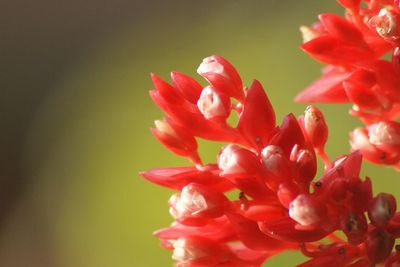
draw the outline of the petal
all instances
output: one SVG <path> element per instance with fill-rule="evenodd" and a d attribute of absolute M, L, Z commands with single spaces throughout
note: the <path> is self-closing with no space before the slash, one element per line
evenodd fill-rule
<path fill-rule="evenodd" d="M 332 68 L 325 72 L 321 78 L 315 81 L 308 87 L 296 96 L 295 101 L 298 102 L 309 102 L 332 103 L 341 103 L 348 102 L 348 99 L 344 91 L 342 84 L 343 80 L 345 80 L 349 73 L 340 70 L 337 68 Z"/>
<path fill-rule="evenodd" d="M 268 98 L 263 89 L 262 85 L 256 80 L 255 80 L 247 92 L 245 101 L 243 106 L 243 110 L 239 118 L 239 122 L 237 128 L 252 145 L 256 147 L 263 147 L 266 143 L 269 136 L 271 132 L 275 127 L 275 114 L 272 106 Z"/>

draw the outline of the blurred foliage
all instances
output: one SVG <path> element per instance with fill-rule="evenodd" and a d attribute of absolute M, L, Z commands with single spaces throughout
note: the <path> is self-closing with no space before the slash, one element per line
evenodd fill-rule
<path fill-rule="evenodd" d="M 290 111 L 299 116 L 306 106 L 292 101 L 295 94 L 319 75 L 320 66 L 298 49 L 301 39 L 298 29 L 299 25 L 312 23 L 320 12 L 341 12 L 334 0 L 328 1 L 303 0 L 299 1 L 220 1 L 159 1 L 133 24 L 108 36 L 70 70 L 63 80 L 43 99 L 23 143 L 24 173 L 30 181 L 25 194 L 5 226 L 5 233 L 0 240 L 0 266 L 20 266 L 36 257 L 42 266 L 67 267 L 140 267 L 171 266 L 170 252 L 160 249 L 158 240 L 151 236 L 152 231 L 169 225 L 171 221 L 166 205 L 171 192 L 142 180 L 136 173 L 153 167 L 187 165 L 188 162 L 170 153 L 157 143 L 148 130 L 154 120 L 163 116 L 147 95 L 151 86 L 149 72 L 154 72 L 167 79 L 170 71 L 175 70 L 196 76 L 195 70 L 203 58 L 212 54 L 218 54 L 230 60 L 236 67 L 248 86 L 254 77 L 261 81 L 276 110 L 278 121 Z M 320 106 L 326 115 L 331 132 L 327 151 L 334 157 L 348 151 L 347 132 L 359 123 L 347 115 L 348 106 Z M 377 191 L 386 190 L 399 194 L 397 175 L 393 170 L 367 165 L 364 172 L 373 178 Z M 289 252 L 274 258 L 265 266 L 292 266 L 303 259 L 300 255 Z M 214 161 L 220 145 L 201 141 L 201 153 L 206 161 Z M 44 251 L 40 254 L 33 253 L 38 246 Z M 33 233 L 39 228 L 41 233 Z"/>

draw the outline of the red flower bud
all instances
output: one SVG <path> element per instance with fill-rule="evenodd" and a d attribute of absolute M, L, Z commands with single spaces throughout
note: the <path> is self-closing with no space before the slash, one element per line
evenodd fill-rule
<path fill-rule="evenodd" d="M 290 203 L 289 210 L 289 216 L 298 223 L 303 226 L 308 226 L 316 224 L 325 219 L 326 213 L 326 208 L 324 204 L 319 200 L 308 195 L 303 194 L 298 196 Z"/>
<path fill-rule="evenodd" d="M 192 135 L 188 134 L 184 129 L 176 124 L 171 120 L 166 119 L 164 120 L 156 120 L 155 123 L 156 128 L 152 128 L 151 130 L 154 135 L 163 145 L 176 154 L 182 156 L 188 157 L 192 159 L 196 163 L 200 163 L 200 159 L 197 152 L 197 143 L 195 139 Z"/>
<path fill-rule="evenodd" d="M 172 259 L 177 260 L 177 267 L 196 266 L 216 266 L 226 252 L 224 247 L 214 241 L 202 237 L 196 236 L 188 236 L 190 237 L 180 238 L 173 242 L 173 252 Z"/>
<path fill-rule="evenodd" d="M 217 92 L 214 88 L 210 87 L 205 87 L 202 91 L 200 96 L 197 102 L 197 105 L 200 111 L 206 119 L 220 118 L 225 119 L 229 116 L 230 112 L 230 102 L 228 97 L 223 94 Z"/>
<path fill-rule="evenodd" d="M 222 216 L 229 204 L 228 201 L 224 195 L 202 185 L 193 183 L 184 187 L 180 193 L 177 193 L 172 196 L 169 201 L 170 210 L 170 214 L 178 221 L 188 225 L 201 225 L 207 223 L 208 219 Z"/>
<path fill-rule="evenodd" d="M 219 90 L 228 96 L 236 98 L 239 100 L 244 100 L 244 95 L 242 81 L 237 71 L 228 61 L 221 57 L 216 55 L 215 55 L 205 58 L 198 68 L 197 71 L 199 74 L 209 81 L 211 85 Z"/>
<path fill-rule="evenodd" d="M 328 137 L 328 128 L 326 124 L 325 120 L 320 110 L 313 106 L 307 106 L 304 116 L 304 128 L 306 132 L 309 139 L 315 148 L 323 150 Z"/>

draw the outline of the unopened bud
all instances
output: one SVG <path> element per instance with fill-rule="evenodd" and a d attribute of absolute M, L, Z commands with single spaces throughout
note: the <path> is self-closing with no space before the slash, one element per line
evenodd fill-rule
<path fill-rule="evenodd" d="M 327 140 L 328 136 L 328 128 L 324 119 L 323 115 L 320 110 L 313 106 L 308 106 L 305 111 L 304 118 L 304 128 L 311 142 L 315 148 L 323 149 Z"/>
<path fill-rule="evenodd" d="M 236 145 L 230 144 L 222 149 L 218 157 L 218 166 L 222 171 L 221 175 L 238 174 L 242 174 L 246 173 L 247 174 L 260 175 L 262 172 L 262 165 L 260 160 L 258 156 L 249 150 L 240 147 Z"/>
<path fill-rule="evenodd" d="M 223 149 L 220 153 L 218 159 L 218 166 L 223 172 L 223 174 L 241 173 L 245 173 L 245 169 L 239 164 L 238 156 L 236 152 L 240 149 L 238 146 L 231 144 L 223 148 Z"/>
<path fill-rule="evenodd" d="M 152 128 L 151 130 L 155 137 L 165 146 L 170 150 L 176 154 L 182 156 L 188 157 L 192 159 L 195 163 L 199 163 L 200 159 L 197 152 L 197 143 L 194 137 L 183 128 L 172 121 L 168 119 L 162 120 L 155 120 L 155 128 Z"/>
<path fill-rule="evenodd" d="M 372 223 L 373 224 L 377 227 L 382 227 L 386 226 L 390 219 L 394 216 L 396 209 L 396 200 L 394 196 L 390 194 L 384 193 L 380 193 L 375 197 L 373 198 L 368 208 L 368 215 Z"/>
<path fill-rule="evenodd" d="M 289 210 L 289 216 L 294 220 L 300 224 L 304 226 L 309 226 L 317 223 L 321 221 L 326 212 L 324 208 L 322 203 L 318 202 L 316 199 L 311 197 L 312 196 L 302 194 L 298 196 L 290 203 Z"/>
<path fill-rule="evenodd" d="M 279 174 L 283 171 L 287 171 L 288 165 L 288 161 L 285 157 L 283 151 L 279 146 L 273 145 L 269 145 L 263 149 L 261 154 L 262 156 L 262 161 L 266 169 L 275 174 Z"/>
<path fill-rule="evenodd" d="M 371 144 L 375 145 L 384 150 L 390 150 L 394 147 L 400 146 L 400 123 L 392 121 L 383 121 L 373 124 L 368 127 L 369 140 Z"/>
<path fill-rule="evenodd" d="M 188 236 L 190 237 L 180 238 L 173 242 L 173 252 L 172 259 L 176 261 L 180 264 L 192 264 L 198 266 L 214 266 L 218 263 L 222 253 L 220 246 L 213 241 L 201 237 L 195 236 Z M 187 266 L 193 266 L 191 265 L 184 265 Z"/>
<path fill-rule="evenodd" d="M 206 119 L 211 119 L 215 117 L 221 117 L 225 118 L 229 116 L 230 110 L 229 111 L 230 104 L 229 99 L 225 96 L 221 94 L 216 92 L 212 87 L 205 87 L 202 91 L 199 99 L 197 105 L 200 111 Z"/>
<path fill-rule="evenodd" d="M 203 195 L 198 192 L 194 191 L 190 191 L 189 187 L 184 187 L 181 193 L 177 193 L 172 196 L 169 201 L 170 209 L 170 214 L 176 219 L 181 218 L 188 217 L 197 213 L 199 213 L 207 209 L 208 205 L 206 200 Z"/>
<path fill-rule="evenodd" d="M 385 8 L 381 9 L 378 15 L 373 17 L 369 20 L 369 23 L 372 28 L 375 28 L 376 32 L 381 36 L 385 38 L 398 38 L 399 36 L 399 30 L 398 26 L 399 20 L 399 16 L 390 10 L 389 10 Z"/>

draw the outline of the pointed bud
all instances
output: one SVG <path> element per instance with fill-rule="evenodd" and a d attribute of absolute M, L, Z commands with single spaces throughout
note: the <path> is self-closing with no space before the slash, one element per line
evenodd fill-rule
<path fill-rule="evenodd" d="M 228 61 L 221 57 L 216 55 L 215 55 L 205 58 L 198 68 L 197 71 L 199 74 L 209 81 L 211 85 L 219 90 L 228 96 L 236 98 L 239 100 L 243 100 L 244 96 L 242 81 L 237 71 Z"/>
<path fill-rule="evenodd" d="M 207 223 L 208 219 L 220 217 L 224 214 L 225 208 L 230 204 L 224 195 L 205 186 L 193 183 L 184 187 L 180 193 L 177 193 L 172 196 L 169 201 L 170 213 L 175 219 L 184 224 L 191 225 L 201 225 Z"/>
<path fill-rule="evenodd" d="M 156 120 L 155 123 L 156 128 L 152 128 L 151 130 L 155 137 L 166 147 L 171 151 L 176 154 L 181 156 L 188 157 L 196 163 L 200 163 L 200 159 L 197 152 L 197 143 L 194 137 L 188 133 L 181 127 L 176 124 L 170 119 L 166 119 L 162 120 Z"/>
<path fill-rule="evenodd" d="M 394 215 L 396 211 L 396 200 L 394 196 L 390 194 L 384 193 L 380 193 L 375 197 L 373 198 L 369 205 L 368 210 L 368 215 L 371 221 L 376 227 L 381 228 L 386 226 L 390 220 Z"/>
<path fill-rule="evenodd" d="M 217 92 L 214 88 L 210 87 L 205 87 L 202 91 L 200 96 L 197 102 L 197 105 L 200 111 L 204 116 L 207 119 L 220 118 L 225 119 L 229 116 L 230 112 L 230 103 L 229 98 L 222 94 Z"/>
<path fill-rule="evenodd" d="M 323 220 L 325 215 L 326 211 L 324 204 L 308 195 L 302 194 L 294 199 L 290 204 L 289 209 L 289 216 L 298 223 L 303 226 L 308 226 L 316 224 L 322 220 Z"/>
<path fill-rule="evenodd" d="M 320 110 L 313 106 L 307 106 L 304 116 L 304 128 L 306 132 L 309 139 L 315 148 L 323 150 L 328 137 L 328 128 L 324 119 L 323 115 Z"/>

